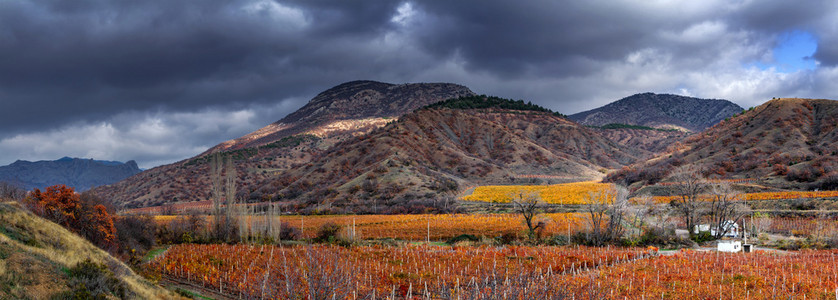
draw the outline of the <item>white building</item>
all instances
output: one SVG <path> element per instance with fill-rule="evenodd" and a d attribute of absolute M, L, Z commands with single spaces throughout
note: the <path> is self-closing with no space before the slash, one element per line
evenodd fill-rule
<path fill-rule="evenodd" d="M 722 228 L 727 231 L 723 237 L 738 237 L 740 234 L 740 226 L 734 221 L 729 220 L 725 221 L 721 227 Z M 702 224 L 694 226 L 694 234 L 698 234 L 701 232 L 707 232 L 709 231 L 711 235 L 715 236 L 718 229 L 719 228 L 714 226 L 712 227 L 708 224 Z"/>
<path fill-rule="evenodd" d="M 720 240 L 717 245 L 717 250 L 720 252 L 738 252 L 742 251 L 742 244 L 740 241 Z"/>

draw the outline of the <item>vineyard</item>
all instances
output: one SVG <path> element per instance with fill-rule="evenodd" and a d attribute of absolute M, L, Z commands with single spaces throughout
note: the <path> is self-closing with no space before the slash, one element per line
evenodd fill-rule
<path fill-rule="evenodd" d="M 749 201 L 776 200 L 814 199 L 817 198 L 838 198 L 838 191 L 786 191 L 784 192 L 770 192 L 748 193 L 744 194 L 744 200 Z M 677 199 L 679 196 L 657 196 L 652 197 L 655 202 L 662 203 L 667 203 Z"/>
<path fill-rule="evenodd" d="M 585 204 L 589 193 L 602 191 L 611 187 L 611 184 L 591 181 L 581 182 L 551 185 L 518 185 L 496 186 L 483 186 L 477 187 L 471 195 L 463 197 L 463 200 L 470 201 L 476 201 L 498 203 L 510 202 L 510 195 L 520 191 L 531 192 L 537 193 L 545 203 L 553 204 L 568 205 Z"/>
<path fill-rule="evenodd" d="M 281 222 L 300 229 L 303 238 L 315 238 L 317 229 L 327 223 L 333 223 L 348 228 L 354 224 L 356 237 L 360 239 L 376 239 L 391 238 L 403 240 L 446 240 L 464 234 L 479 236 L 494 237 L 506 234 L 520 234 L 526 228 L 520 215 L 514 214 L 427 214 L 423 215 L 328 215 L 306 216 L 284 216 L 274 217 L 273 222 L 277 224 Z M 538 220 L 547 223 L 543 233 L 547 235 L 564 235 L 582 230 L 585 223 L 582 214 L 574 213 L 550 213 L 541 215 Z M 251 227 L 261 227 L 267 221 L 261 216 L 250 216 L 247 220 Z M 156 216 L 155 220 L 161 224 L 166 224 L 177 218 L 174 216 Z"/>
<path fill-rule="evenodd" d="M 590 193 L 599 192 L 611 188 L 611 184 L 589 181 L 551 185 L 516 185 L 494 186 L 478 186 L 471 195 L 465 196 L 461 200 L 497 203 L 505 203 L 510 202 L 511 196 L 515 193 L 521 191 L 537 193 L 545 203 L 564 205 L 575 205 L 586 204 Z M 783 192 L 768 192 L 748 193 L 744 194 L 744 200 L 750 201 L 769 200 L 784 200 L 826 198 L 838 198 L 838 191 L 785 191 Z M 653 196 L 653 201 L 660 203 L 668 203 L 678 198 L 678 196 Z M 735 183 L 750 182 L 746 178 L 739 180 L 724 180 Z"/>
<path fill-rule="evenodd" d="M 773 233 L 796 236 L 815 236 L 819 237 L 830 236 L 835 236 L 838 232 L 838 220 L 833 219 L 803 218 L 775 217 L 777 218 L 771 218 L 765 223 L 763 231 Z M 759 224 L 759 218 L 749 218 L 748 221 L 751 224 Z"/>
<path fill-rule="evenodd" d="M 805 251 L 789 254 L 758 253 L 744 254 L 726 254 L 688 251 L 666 256 L 657 256 L 654 250 L 631 248 L 547 247 L 453 247 L 419 246 L 393 247 L 369 246 L 358 247 L 314 246 L 284 247 L 244 245 L 176 245 L 150 263 L 147 267 L 171 279 L 190 282 L 232 297 L 249 299 L 258 298 L 281 299 L 401 299 L 417 297 L 423 299 L 542 299 L 546 298 L 611 299 L 684 299 L 697 297 L 705 299 L 833 299 L 838 288 L 838 251 Z"/>

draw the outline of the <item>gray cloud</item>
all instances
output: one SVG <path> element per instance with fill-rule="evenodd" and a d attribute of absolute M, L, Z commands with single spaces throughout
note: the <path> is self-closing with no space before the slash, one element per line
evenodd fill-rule
<path fill-rule="evenodd" d="M 709 98 L 727 98 L 748 107 L 775 96 L 838 98 L 833 88 L 838 60 L 838 10 L 832 1 L 820 0 L 803 5 L 786 1 L 697 1 L 686 3 L 635 1 L 532 1 L 521 3 L 506 1 L 322 1 L 296 0 L 174 1 L 39 0 L 33 1 L 7 1 L 0 5 L 0 58 L 0 151 L 0 165 L 19 159 L 52 159 L 66 155 L 93 156 L 98 159 L 135 159 L 145 167 L 186 158 L 222 141 L 242 135 L 285 116 L 322 90 L 349 80 L 370 79 L 390 82 L 447 81 L 465 84 L 477 92 L 524 99 L 567 113 L 589 109 L 637 92 L 670 92 Z M 820 64 L 817 69 L 784 73 L 770 67 L 780 35 L 795 30 L 811 32 L 820 42 L 814 57 Z"/>

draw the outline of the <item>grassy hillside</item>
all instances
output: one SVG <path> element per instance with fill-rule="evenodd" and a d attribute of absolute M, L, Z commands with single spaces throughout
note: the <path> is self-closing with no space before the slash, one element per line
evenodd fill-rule
<path fill-rule="evenodd" d="M 106 252 L 96 247 L 81 237 L 56 224 L 41 218 L 23 209 L 16 202 L 1 202 L 0 207 L 0 299 L 60 299 L 71 298 L 79 293 L 103 291 L 108 291 L 108 298 L 123 296 L 128 299 L 174 299 L 179 298 L 168 291 L 149 282 L 136 274 L 126 265 Z"/>

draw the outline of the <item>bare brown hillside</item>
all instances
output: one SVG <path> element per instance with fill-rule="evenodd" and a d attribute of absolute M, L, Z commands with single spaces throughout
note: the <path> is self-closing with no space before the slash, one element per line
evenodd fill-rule
<path fill-rule="evenodd" d="M 465 86 L 447 83 L 392 84 L 373 81 L 352 81 L 334 87 L 319 94 L 303 107 L 280 120 L 243 137 L 222 143 L 209 150 L 214 151 L 249 148 L 274 142 L 282 138 L 302 133 L 313 134 L 321 138 L 350 133 L 363 133 L 386 124 L 390 119 L 398 117 L 421 107 L 447 99 L 475 94 Z"/>
<path fill-rule="evenodd" d="M 394 84 L 371 81 L 355 81 L 342 84 L 322 92 L 297 111 L 276 122 L 245 136 L 219 144 L 200 155 L 171 164 L 152 168 L 114 184 L 94 188 L 96 193 L 128 208 L 159 205 L 176 202 L 207 200 L 210 195 L 210 184 L 207 154 L 218 152 L 234 157 L 238 175 L 237 188 L 244 196 L 254 183 L 265 180 L 293 166 L 310 161 L 314 156 L 338 142 L 367 133 L 392 121 L 404 114 L 421 107 L 447 99 L 474 94 L 467 88 L 457 84 L 439 83 Z"/>
<path fill-rule="evenodd" d="M 604 137 L 617 143 L 625 147 L 640 150 L 647 151 L 649 156 L 665 151 L 670 146 L 683 140 L 689 136 L 689 133 L 676 130 L 654 130 L 642 129 L 616 128 L 614 129 L 596 129 L 596 131 Z"/>
<path fill-rule="evenodd" d="M 631 166 L 608 176 L 608 180 L 615 181 L 653 183 L 664 179 L 673 166 L 684 164 L 697 164 L 705 170 L 705 175 L 723 178 L 760 178 L 767 184 L 783 187 L 814 188 L 835 180 L 838 169 L 838 101 L 829 100 L 795 99 L 775 99 L 742 114 L 737 115 L 687 139 L 680 147 L 647 162 Z"/>
<path fill-rule="evenodd" d="M 272 198 L 286 204 L 289 209 L 340 212 L 419 212 L 432 209 L 439 199 L 450 198 L 460 190 L 477 184 L 506 184 L 515 182 L 514 176 L 522 174 L 540 174 L 573 177 L 580 179 L 599 179 L 607 168 L 617 168 L 637 161 L 640 153 L 629 150 L 604 138 L 593 130 L 549 112 L 491 108 L 471 109 L 455 109 L 443 107 L 419 110 L 365 136 L 339 143 L 314 160 L 299 168 L 293 168 L 262 184 L 251 196 L 257 199 Z"/>

